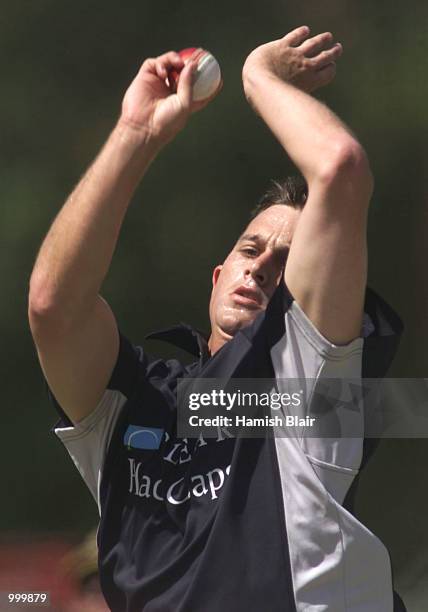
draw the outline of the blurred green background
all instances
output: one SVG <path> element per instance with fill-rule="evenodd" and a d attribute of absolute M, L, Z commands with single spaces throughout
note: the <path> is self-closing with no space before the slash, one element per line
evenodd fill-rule
<path fill-rule="evenodd" d="M 81 534 L 97 521 L 96 507 L 61 445 L 49 431 L 56 418 L 46 398 L 26 319 L 27 286 L 36 252 L 53 217 L 106 138 L 118 115 L 122 95 L 144 58 L 191 45 L 209 48 L 221 62 L 224 80 L 222 95 L 203 112 L 193 117 L 187 129 L 158 157 L 133 200 L 103 293 L 114 309 L 122 330 L 138 344 L 148 331 L 183 320 L 206 329 L 212 267 L 223 259 L 269 179 L 284 176 L 291 168 L 278 144 L 244 101 L 240 76 L 245 57 L 256 45 L 277 38 L 299 25 L 308 24 L 314 33 L 330 30 L 345 47 L 335 82 L 319 94 L 356 132 L 367 149 L 376 181 L 369 228 L 370 284 L 398 310 L 407 325 L 402 345 L 390 375 L 401 377 L 428 377 L 428 285 L 425 269 L 428 254 L 427 111 L 428 4 L 421 0 L 394 5 L 384 0 L 288 0 L 195 2 L 81 1 L 25 0 L 4 5 L 0 22 L 2 92 L 0 110 L 2 142 L 0 172 L 0 266 L 2 294 L 1 338 L 3 416 L 1 533 L 27 534 L 63 531 Z M 390 550 L 397 584 L 411 610 L 428 610 L 428 535 L 427 440 L 385 440 L 363 476 L 358 502 L 359 517 L 383 540 Z M 170 354 L 151 341 L 149 351 Z"/>

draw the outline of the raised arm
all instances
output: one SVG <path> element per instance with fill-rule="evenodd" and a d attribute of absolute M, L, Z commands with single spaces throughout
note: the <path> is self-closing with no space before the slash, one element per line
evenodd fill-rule
<path fill-rule="evenodd" d="M 308 198 L 294 234 L 285 271 L 285 280 L 293 296 L 321 333 L 333 343 L 341 344 L 349 342 L 360 334 L 362 312 L 366 280 L 366 223 L 368 206 L 373 187 L 371 174 L 366 154 L 354 135 L 334 113 L 309 93 L 331 82 L 335 75 L 335 63 L 342 53 L 342 46 L 338 43 L 334 44 L 330 32 L 309 38 L 309 28 L 303 26 L 289 33 L 283 38 L 258 47 L 247 58 L 243 71 L 244 90 L 251 105 L 266 123 L 308 182 Z"/>
<path fill-rule="evenodd" d="M 183 61 L 177 53 L 169 52 L 157 58 L 146 60 L 125 95 L 119 120 L 99 155 L 59 212 L 42 245 L 30 280 L 29 309 L 29 320 L 43 370 L 56 399 L 73 422 L 78 422 L 94 409 L 103 395 L 118 355 L 119 341 L 115 319 L 108 305 L 98 294 L 109 267 L 124 216 L 135 189 L 159 151 L 184 127 L 191 113 L 205 106 L 207 102 L 192 103 L 192 74 L 197 64 L 190 60 L 184 68 Z M 170 67 L 181 72 L 177 93 L 172 96 L 165 80 Z"/>

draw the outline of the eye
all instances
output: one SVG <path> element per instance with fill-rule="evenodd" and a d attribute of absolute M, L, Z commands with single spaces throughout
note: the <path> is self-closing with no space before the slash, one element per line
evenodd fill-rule
<path fill-rule="evenodd" d="M 258 256 L 258 250 L 254 247 L 249 246 L 245 246 L 240 249 L 241 253 L 243 253 L 245 256 L 253 258 Z"/>

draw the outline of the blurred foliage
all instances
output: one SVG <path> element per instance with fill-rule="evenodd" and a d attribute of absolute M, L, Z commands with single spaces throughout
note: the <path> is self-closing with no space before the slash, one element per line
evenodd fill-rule
<path fill-rule="evenodd" d="M 424 266 L 428 256 L 426 167 L 428 159 L 426 108 L 428 89 L 426 74 L 428 5 L 421 1 L 393 5 L 385 0 L 324 0 L 203 3 L 187 0 L 164 3 L 155 2 L 78 0 L 59 4 L 53 0 L 23 1 L 3 5 L 0 24 L 2 91 L 0 110 L 2 140 L 0 172 L 1 223 L 0 228 L 0 268 L 2 292 L 3 482 L 2 531 L 84 530 L 96 520 L 96 509 L 59 442 L 47 431 L 55 419 L 46 399 L 26 320 L 27 285 L 35 255 L 53 217 L 106 138 L 117 117 L 123 92 L 145 57 L 193 45 L 209 48 L 222 64 L 225 85 L 222 94 L 208 109 L 194 117 L 186 130 L 157 159 L 133 200 L 104 290 L 124 332 L 138 343 L 148 331 L 183 319 L 206 329 L 212 267 L 225 256 L 270 177 L 282 177 L 292 168 L 277 143 L 247 105 L 242 92 L 240 74 L 245 56 L 256 46 L 305 23 L 315 32 L 331 30 L 345 48 L 334 84 L 320 94 L 356 131 L 369 153 L 376 181 L 369 231 L 371 284 L 398 309 L 406 323 L 406 333 L 391 375 L 423 378 L 427 373 L 428 291 Z M 422 490 L 427 443 L 423 440 L 384 442 L 364 477 L 358 505 L 366 523 L 374 528 L 389 546 L 396 569 L 403 568 L 407 558 L 426 548 L 428 537 L 417 516 L 427 511 L 426 487 Z"/>

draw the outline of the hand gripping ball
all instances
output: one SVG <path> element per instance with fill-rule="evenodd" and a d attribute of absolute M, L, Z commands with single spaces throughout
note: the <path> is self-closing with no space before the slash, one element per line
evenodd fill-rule
<path fill-rule="evenodd" d="M 198 53 L 193 59 L 197 60 L 198 64 L 193 76 L 193 101 L 201 101 L 207 99 L 217 91 L 221 84 L 221 72 L 219 64 L 215 58 L 210 52 L 200 48 Z M 169 84 L 173 93 L 177 92 L 177 87 L 180 73 L 175 70 L 171 70 L 168 75 Z M 186 48 L 178 52 L 186 64 L 187 61 L 197 49 L 195 48 Z"/>

